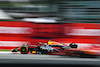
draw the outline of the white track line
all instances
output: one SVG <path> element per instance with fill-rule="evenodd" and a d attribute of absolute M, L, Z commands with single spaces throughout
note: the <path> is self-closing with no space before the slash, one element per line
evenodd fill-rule
<path fill-rule="evenodd" d="M 0 53 L 9 54 L 13 52 L 10 51 L 0 51 Z"/>

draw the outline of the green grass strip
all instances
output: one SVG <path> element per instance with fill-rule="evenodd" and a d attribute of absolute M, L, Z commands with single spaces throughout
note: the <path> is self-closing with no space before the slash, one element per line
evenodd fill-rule
<path fill-rule="evenodd" d="M 7 49 L 0 49 L 0 51 L 10 51 L 10 48 L 9 50 Z"/>

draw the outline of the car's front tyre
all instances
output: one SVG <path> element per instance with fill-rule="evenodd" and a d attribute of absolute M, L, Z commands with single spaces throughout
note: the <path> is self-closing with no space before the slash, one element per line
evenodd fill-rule
<path fill-rule="evenodd" d="M 21 54 L 27 54 L 28 52 L 28 47 L 27 46 L 24 46 L 20 47 L 20 50 Z"/>

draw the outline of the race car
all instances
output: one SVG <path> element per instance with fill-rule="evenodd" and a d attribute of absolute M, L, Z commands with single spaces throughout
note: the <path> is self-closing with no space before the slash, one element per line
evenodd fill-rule
<path fill-rule="evenodd" d="M 52 52 L 57 52 L 61 50 L 63 50 L 69 47 L 64 45 L 64 44 L 57 42 L 49 40 L 48 43 L 43 43 L 39 42 L 39 43 L 35 45 L 31 45 L 25 44 L 20 47 L 15 48 L 10 51 L 14 52 L 18 52 L 18 51 L 22 53 L 20 54 L 28 54 L 26 53 L 30 52 L 34 54 L 46 54 Z M 77 48 L 77 46 L 75 47 L 76 46 L 72 44 L 71 43 L 70 48 Z"/>

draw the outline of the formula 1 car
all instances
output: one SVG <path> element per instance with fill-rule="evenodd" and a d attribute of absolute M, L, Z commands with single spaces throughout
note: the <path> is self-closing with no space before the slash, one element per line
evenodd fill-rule
<path fill-rule="evenodd" d="M 56 52 L 62 50 L 63 50 L 69 46 L 65 46 L 64 44 L 53 41 L 49 40 L 48 43 L 42 43 L 40 42 L 36 45 L 29 45 L 25 44 L 20 47 L 15 48 L 10 51 L 14 52 L 18 52 L 18 51 L 22 53 L 20 54 L 28 54 L 26 53 L 30 52 L 34 54 L 46 54 L 52 52 Z M 77 46 L 74 46 L 70 45 L 72 49 L 73 48 L 77 48 Z"/>

